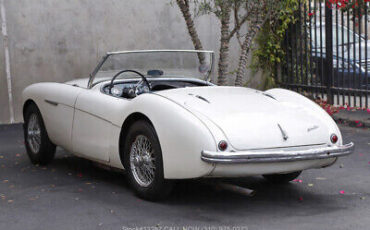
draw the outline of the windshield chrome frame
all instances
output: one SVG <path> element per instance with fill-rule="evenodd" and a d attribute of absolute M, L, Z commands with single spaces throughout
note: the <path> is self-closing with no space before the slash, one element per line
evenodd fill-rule
<path fill-rule="evenodd" d="M 203 50 L 134 50 L 132 51 L 123 51 L 107 52 L 102 58 L 94 70 L 90 75 L 90 77 L 88 83 L 88 89 L 92 88 L 93 86 L 93 82 L 97 73 L 98 73 L 100 69 L 108 58 L 112 55 L 122 54 L 137 53 L 146 53 L 165 52 L 176 52 L 197 53 L 206 53 L 211 54 L 211 67 L 209 71 L 208 70 L 207 78 L 203 80 L 209 82 L 211 78 L 211 73 L 213 69 L 214 65 L 214 53 L 213 51 Z"/>

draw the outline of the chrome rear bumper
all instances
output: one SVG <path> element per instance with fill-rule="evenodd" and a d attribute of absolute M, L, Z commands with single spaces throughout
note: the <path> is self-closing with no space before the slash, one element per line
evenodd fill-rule
<path fill-rule="evenodd" d="M 354 149 L 354 143 L 352 142 L 345 145 L 339 146 L 322 147 L 304 150 L 298 150 L 294 151 L 290 150 L 264 151 L 248 151 L 226 152 L 202 151 L 201 155 L 201 159 L 206 162 L 215 163 L 256 163 L 287 162 L 291 161 L 312 160 L 324 159 L 345 156 L 353 153 Z"/>

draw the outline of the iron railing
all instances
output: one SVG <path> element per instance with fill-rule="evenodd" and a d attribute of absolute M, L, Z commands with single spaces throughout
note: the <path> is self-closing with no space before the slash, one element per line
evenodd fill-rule
<path fill-rule="evenodd" d="M 350 107 L 370 108 L 370 77 L 369 73 L 370 65 L 370 54 L 369 56 L 370 42 L 368 37 L 369 29 L 369 3 L 366 4 L 364 8 L 359 8 L 352 11 L 343 11 L 335 6 L 331 7 L 327 7 L 324 0 L 301 0 L 299 4 L 299 9 L 297 13 L 297 22 L 288 28 L 284 44 L 286 56 L 282 69 L 280 81 L 283 87 L 295 90 L 299 92 L 308 94 L 316 98 L 320 98 L 328 101 L 333 104 L 340 105 L 347 105 Z"/>

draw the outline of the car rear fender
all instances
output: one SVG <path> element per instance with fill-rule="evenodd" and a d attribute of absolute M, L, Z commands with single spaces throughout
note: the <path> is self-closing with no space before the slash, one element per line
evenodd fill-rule
<path fill-rule="evenodd" d="M 271 95 L 277 100 L 281 102 L 288 103 L 294 106 L 298 106 L 302 107 L 303 106 L 307 112 L 315 116 L 319 116 L 322 120 L 328 127 L 330 132 L 335 134 L 340 138 L 336 144 L 337 145 L 341 145 L 343 144 L 341 132 L 335 122 L 327 112 L 314 102 L 306 97 L 302 95 L 292 91 L 284 89 L 276 88 L 265 91 L 265 93 Z M 331 144 L 329 135 L 327 140 L 328 144 Z"/>
<path fill-rule="evenodd" d="M 207 175 L 213 170 L 213 165 L 201 161 L 201 152 L 205 149 L 211 149 L 216 152 L 216 142 L 211 132 L 203 122 L 190 112 L 177 104 L 161 96 L 153 94 L 144 94 L 137 97 L 131 101 L 130 105 L 122 109 L 120 117 L 113 122 L 120 125 L 114 125 L 121 128 L 127 117 L 134 113 L 141 114 L 149 119 L 153 126 L 159 139 L 162 151 L 165 178 L 170 179 L 174 179 L 195 178 Z M 114 158 L 118 156 L 119 142 L 114 148 L 116 152 L 111 158 L 112 161 L 118 161 Z M 115 130 L 115 137 L 120 135 L 121 130 Z"/>

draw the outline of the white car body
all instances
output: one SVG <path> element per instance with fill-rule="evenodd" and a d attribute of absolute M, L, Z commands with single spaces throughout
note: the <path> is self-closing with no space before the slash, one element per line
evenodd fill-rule
<path fill-rule="evenodd" d="M 41 112 L 49 138 L 55 144 L 78 156 L 113 167 L 123 169 L 121 143 L 130 122 L 136 119 L 145 117 L 153 125 L 159 140 L 163 158 L 164 179 L 178 179 L 208 177 L 240 177 L 253 175 L 286 173 L 328 166 L 334 163 L 339 156 L 347 155 L 353 151 L 353 142 L 344 146 L 340 131 L 331 117 L 315 103 L 297 93 L 283 89 L 272 89 L 264 92 L 244 87 L 233 87 L 209 86 L 172 89 L 142 94 L 132 99 L 120 98 L 104 93 L 101 88 L 110 81 L 103 81 L 90 88 L 87 79 L 81 79 L 64 83 L 37 83 L 26 88 L 23 93 L 25 109 L 30 102 L 34 102 Z M 218 142 L 225 140 L 229 144 L 225 152 L 218 149 Z M 337 143 L 332 143 L 330 138 L 333 133 L 339 137 Z"/>

